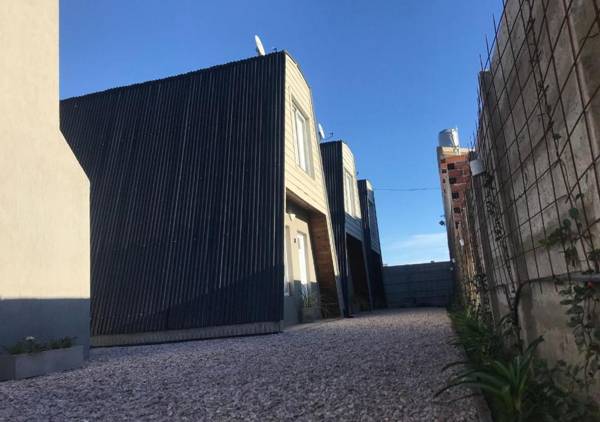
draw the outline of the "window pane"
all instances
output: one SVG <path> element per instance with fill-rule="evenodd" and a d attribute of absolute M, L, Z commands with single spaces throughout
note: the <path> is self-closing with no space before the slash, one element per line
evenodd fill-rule
<path fill-rule="evenodd" d="M 346 170 L 344 170 L 344 202 L 347 213 L 354 216 L 355 214 L 355 196 L 353 178 L 351 174 Z"/>
<path fill-rule="evenodd" d="M 295 112 L 296 138 L 297 161 L 300 167 L 306 171 L 307 171 L 306 143 L 305 134 L 305 120 L 301 113 L 297 109 Z"/>
<path fill-rule="evenodd" d="M 348 184 L 347 175 L 348 174 L 344 173 L 344 179 L 343 177 L 344 185 L 344 195 L 343 193 L 344 199 L 344 207 L 346 212 L 349 212 L 348 193 Z"/>
<path fill-rule="evenodd" d="M 356 213 L 355 204 L 356 206 L 355 199 L 354 182 L 352 176 L 349 175 L 349 179 L 350 189 L 349 188 L 350 193 L 349 197 L 351 205 L 350 207 L 352 215 L 356 217 Z"/>
<path fill-rule="evenodd" d="M 355 215 L 354 208 L 354 197 L 353 182 L 350 174 L 348 174 L 348 181 L 349 189 L 348 193 L 349 203 L 350 207 L 349 207 L 351 215 Z"/>

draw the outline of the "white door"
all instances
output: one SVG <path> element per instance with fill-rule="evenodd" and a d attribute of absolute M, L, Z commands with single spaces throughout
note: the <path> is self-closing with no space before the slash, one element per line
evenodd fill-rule
<path fill-rule="evenodd" d="M 307 254 L 307 240 L 306 235 L 302 233 L 298 233 L 297 239 L 298 251 L 298 256 L 299 272 L 300 280 L 303 286 L 306 286 L 308 282 Z"/>

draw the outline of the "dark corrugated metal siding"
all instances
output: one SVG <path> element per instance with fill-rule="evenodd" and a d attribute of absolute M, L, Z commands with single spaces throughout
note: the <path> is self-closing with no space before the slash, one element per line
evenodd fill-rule
<path fill-rule="evenodd" d="M 342 141 L 320 143 L 324 176 L 328 199 L 332 226 L 340 276 L 340 283 L 342 287 L 343 302 L 342 307 L 343 314 L 348 316 L 350 312 L 348 305 L 350 303 L 349 284 L 349 270 L 347 261 L 344 200 L 343 179 L 343 170 Z"/>
<path fill-rule="evenodd" d="M 448 306 L 452 297 L 454 282 L 451 262 L 432 263 L 392 266 L 384 266 L 384 279 L 387 302 L 390 307 L 435 306 Z"/>
<path fill-rule="evenodd" d="M 281 320 L 283 295 L 284 109 L 285 53 L 281 52 L 168 78 L 61 101 L 61 129 L 91 181 L 92 289 L 91 293 L 92 335 L 116 334 L 193 328 Z"/>
<path fill-rule="evenodd" d="M 369 274 L 369 278 L 371 285 L 371 291 L 373 298 L 373 304 L 375 308 L 382 308 L 386 307 L 386 302 L 383 278 L 381 251 L 379 239 L 379 234 L 374 194 L 373 190 L 368 189 L 367 179 L 358 180 L 358 187 L 361 210 L 364 245 L 367 257 L 367 263 Z"/>
<path fill-rule="evenodd" d="M 345 213 L 345 226 L 346 232 L 355 238 L 362 242 L 363 241 L 362 218 L 357 218 L 351 215 L 352 214 Z"/>
<path fill-rule="evenodd" d="M 383 269 L 382 258 L 380 254 L 372 250 L 366 250 L 369 268 L 369 279 L 371 283 L 371 288 L 373 299 L 373 307 L 379 309 L 387 307 L 387 302 L 383 274 Z"/>
<path fill-rule="evenodd" d="M 359 196 L 361 209 L 362 221 L 362 225 L 365 238 L 365 247 L 380 253 L 380 244 L 378 224 L 375 201 L 374 191 L 368 188 L 368 183 L 367 179 L 360 179 L 358 183 Z"/>
<path fill-rule="evenodd" d="M 372 309 L 372 298 L 366 261 L 366 256 L 362 237 L 362 224 L 360 219 L 353 218 L 346 213 L 344 205 L 344 185 L 343 181 L 344 171 L 342 141 L 333 141 L 320 144 L 324 174 L 336 250 L 340 275 L 340 283 L 342 287 L 343 304 L 343 311 L 346 316 L 352 313 L 353 309 Z M 352 236 L 356 230 L 348 224 L 350 218 L 355 227 L 358 227 L 358 236 Z"/>

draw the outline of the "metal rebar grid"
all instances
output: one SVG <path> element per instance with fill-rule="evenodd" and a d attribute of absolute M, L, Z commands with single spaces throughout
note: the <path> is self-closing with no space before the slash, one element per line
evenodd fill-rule
<path fill-rule="evenodd" d="M 600 247 L 600 184 L 598 164 L 600 151 L 600 8 L 597 0 L 507 0 L 499 23 L 494 22 L 494 37 L 491 43 L 486 42 L 486 57 L 482 64 L 479 78 L 478 123 L 474 144 L 475 156 L 484 162 L 486 173 L 471 178 L 464 227 L 468 232 L 469 245 L 459 263 L 466 284 L 476 282 L 488 292 L 499 292 L 500 301 L 509 309 L 520 286 L 534 281 L 570 277 L 571 273 L 586 272 L 593 268 L 589 253 Z M 580 211 L 580 224 L 572 226 L 577 232 L 576 240 L 551 249 L 540 244 L 562 224 L 574 207 Z M 483 291 L 478 300 L 488 303 L 491 296 Z M 568 258 L 575 256 L 578 260 L 567 265 Z"/>

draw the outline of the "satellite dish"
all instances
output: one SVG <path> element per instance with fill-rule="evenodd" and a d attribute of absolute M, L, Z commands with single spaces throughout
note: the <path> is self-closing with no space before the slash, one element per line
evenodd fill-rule
<path fill-rule="evenodd" d="M 474 159 L 469 162 L 472 176 L 476 176 L 481 174 L 485 172 L 485 166 L 484 162 L 480 159 Z"/>
<path fill-rule="evenodd" d="M 255 35 L 254 37 L 255 39 L 256 51 L 259 56 L 264 56 L 265 54 L 265 50 L 261 41 L 258 35 Z"/>
<path fill-rule="evenodd" d="M 321 139 L 322 141 L 325 137 L 325 133 L 323 128 L 321 124 L 319 122 L 318 127 L 318 131 Z"/>

